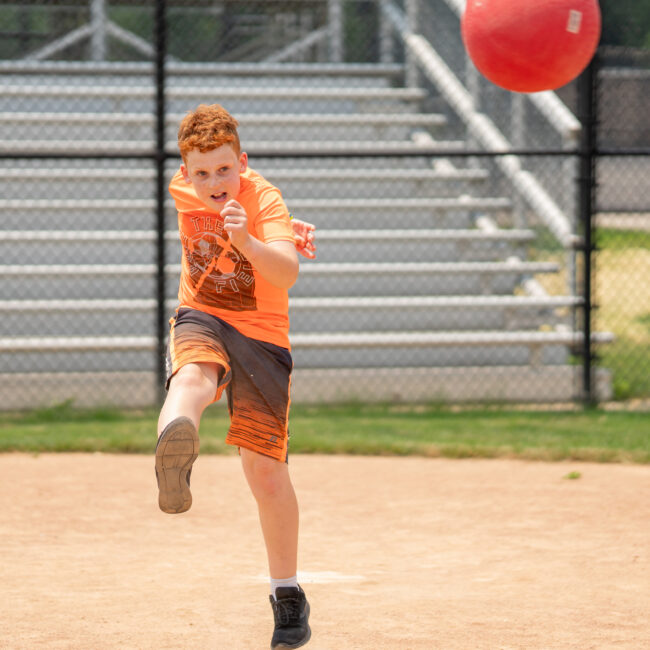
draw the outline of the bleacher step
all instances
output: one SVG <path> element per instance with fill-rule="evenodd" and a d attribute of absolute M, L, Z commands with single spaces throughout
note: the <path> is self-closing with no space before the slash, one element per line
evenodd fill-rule
<path fill-rule="evenodd" d="M 368 295 L 374 296 L 433 295 L 482 295 L 511 293 L 526 275 L 557 272 L 560 266 L 553 262 L 509 262 L 443 262 L 437 263 L 415 262 L 391 263 L 304 263 L 301 267 L 301 279 L 290 291 L 290 295 L 315 297 Z M 8 299 L 20 294 L 26 299 L 37 299 L 45 296 L 64 298 L 73 295 L 83 298 L 97 297 L 108 298 L 118 297 L 135 299 L 155 291 L 156 264 L 70 264 L 0 265 L 0 299 Z M 180 272 L 180 264 L 169 264 L 164 268 L 170 279 L 168 286 L 169 293 L 175 293 Z"/>
<path fill-rule="evenodd" d="M 476 229 L 375 229 L 359 230 L 347 229 L 333 230 L 323 229 L 318 231 L 318 258 L 322 263 L 343 262 L 354 259 L 358 262 L 373 262 L 378 259 L 407 260 L 411 262 L 424 262 L 435 258 L 438 262 L 467 261 L 491 261 L 511 256 L 516 250 L 523 253 L 525 244 L 533 240 L 535 236 L 531 230 L 509 229 L 487 231 Z M 0 231 L 0 258 L 7 264 L 21 263 L 37 243 L 47 246 L 47 253 L 60 263 L 80 261 L 80 246 L 102 244 L 101 258 L 97 262 L 127 264 L 142 262 L 143 243 L 153 247 L 157 240 L 156 231 L 65 231 Z M 177 231 L 169 231 L 165 233 L 167 260 L 177 260 L 181 252 Z M 149 256 L 153 248 L 147 248 Z"/>
<path fill-rule="evenodd" d="M 582 341 L 581 333 L 573 331 L 573 309 L 581 304 L 579 296 L 515 295 L 536 282 L 537 275 L 560 271 L 559 263 L 525 261 L 533 230 L 502 227 L 512 223 L 513 202 L 485 184 L 491 177 L 489 162 L 484 169 L 462 167 L 482 162 L 455 157 L 467 149 L 467 142 L 432 138 L 438 128 L 449 127 L 440 137 L 456 137 L 457 124 L 439 112 L 429 113 L 431 95 L 424 89 L 394 87 L 403 81 L 404 66 L 248 64 L 207 65 L 167 63 L 167 178 L 176 171 L 179 162 L 174 130 L 184 114 L 198 103 L 221 103 L 237 117 L 251 166 L 279 186 L 294 216 L 317 224 L 318 261 L 301 260 L 301 279 L 289 292 L 295 369 L 293 401 L 388 400 L 565 400 L 577 384 L 569 355 Z M 0 186 L 4 231 L 0 231 L 0 356 L 11 360 L 12 373 L 0 376 L 16 409 L 22 392 L 44 401 L 72 399 L 88 402 L 117 399 L 120 406 L 155 401 L 157 284 L 154 184 L 154 70 L 152 64 L 81 64 L 58 62 L 0 63 L 0 151 L 5 151 Z M 170 315 L 175 307 L 180 255 L 174 204 L 165 202 L 166 310 Z M 611 334 L 596 333 L 594 343 L 611 342 Z M 31 373 L 36 359 L 40 369 L 69 371 Z M 90 160 L 56 159 L 73 153 Z M 17 162 L 11 156 L 34 156 Z"/>
<path fill-rule="evenodd" d="M 237 119 L 240 129 L 255 126 L 301 125 L 316 126 L 370 125 L 375 126 L 405 125 L 412 126 L 440 126 L 446 124 L 446 117 L 439 113 L 415 113 L 411 114 L 369 113 L 347 114 L 343 117 L 339 114 L 302 113 L 268 114 L 244 114 Z M 79 124 L 86 124 L 94 126 L 127 125 L 145 126 L 150 128 L 156 123 L 154 115 L 141 113 L 108 113 L 68 112 L 64 113 L 44 112 L 0 112 L 0 124 L 25 124 L 43 126 Z M 166 115 L 166 124 L 176 128 L 186 114 L 180 113 Z"/>
<path fill-rule="evenodd" d="M 301 274 L 310 276 L 355 274 L 356 275 L 393 274 L 397 275 L 420 274 L 431 274 L 454 275 L 458 274 L 543 273 L 552 273 L 559 270 L 559 265 L 554 262 L 529 262 L 521 261 L 507 262 L 460 262 L 456 263 L 418 262 L 407 262 L 396 265 L 392 263 L 306 263 L 301 269 Z M 0 265 L 0 277 L 55 276 L 101 276 L 124 275 L 129 276 L 154 275 L 157 271 L 156 264 L 39 264 L 25 265 Z M 169 274 L 180 274 L 180 264 L 167 264 L 164 270 Z"/>
<path fill-rule="evenodd" d="M 569 347 L 581 345 L 582 333 L 565 330 L 547 332 L 529 331 L 497 332 L 406 332 L 295 334 L 291 336 L 292 355 L 295 368 L 369 368 L 387 366 L 396 367 L 432 367 L 480 365 L 523 365 L 533 367 L 568 363 Z M 12 365 L 17 371 L 29 369 L 32 354 L 38 354 L 40 362 L 55 369 L 64 354 L 66 367 L 71 371 L 100 367 L 113 371 L 124 370 L 153 369 L 151 353 L 158 348 L 155 336 L 60 337 L 7 337 L 0 340 L 0 354 L 11 354 Z M 596 333 L 591 336 L 594 343 L 610 342 L 614 337 L 607 333 Z"/>
<path fill-rule="evenodd" d="M 285 141 L 312 140 L 316 129 L 321 140 L 359 140 L 374 139 L 407 141 L 414 128 L 436 129 L 446 123 L 446 118 L 440 114 L 403 113 L 399 114 L 350 114 L 343 117 L 339 114 L 304 114 L 284 113 L 280 114 L 245 114 L 238 119 L 240 139 L 247 144 L 271 139 L 275 144 Z M 101 147 L 106 148 L 106 141 L 136 143 L 141 147 L 153 145 L 155 118 L 152 114 L 138 113 L 77 113 L 5 112 L 0 114 L 0 140 L 6 142 L 31 141 L 36 126 L 41 130 L 44 143 L 66 140 L 73 142 L 97 141 Z M 171 114 L 166 119 L 166 136 L 169 141 L 168 149 L 172 144 L 184 114 Z"/>
<path fill-rule="evenodd" d="M 351 180 L 355 182 L 390 181 L 408 181 L 427 182 L 441 180 L 454 180 L 463 179 L 473 181 L 481 181 L 487 179 L 489 175 L 486 169 L 470 168 L 456 168 L 444 170 L 436 169 L 407 169 L 397 170 L 373 168 L 361 169 L 354 167 L 340 167 L 336 169 L 282 168 L 265 170 L 263 163 L 254 168 L 273 183 L 297 181 L 307 182 Z M 123 167 L 103 168 L 73 167 L 67 169 L 59 165 L 55 167 L 12 167 L 3 169 L 0 181 L 9 180 L 15 182 L 27 177 L 42 180 L 75 180 L 88 181 L 99 180 L 103 182 L 109 180 L 123 181 L 133 179 L 139 181 L 147 180 L 151 181 L 156 178 L 155 168 L 127 168 Z M 169 166 L 169 176 L 177 172 L 178 165 Z"/>
<path fill-rule="evenodd" d="M 257 158 L 251 166 L 279 188 L 286 200 L 295 200 L 305 198 L 324 199 L 336 196 L 343 198 L 392 198 L 397 193 L 406 197 L 456 198 L 462 195 L 480 193 L 489 173 L 485 169 L 439 168 L 433 169 L 409 165 L 400 169 L 360 169 L 338 165 L 338 169 L 316 168 L 312 166 L 291 169 L 285 166 L 274 169 L 267 159 Z M 31 199 L 46 198 L 55 183 L 57 198 L 79 194 L 79 185 L 83 182 L 85 196 L 104 197 L 109 200 L 117 196 L 127 199 L 139 199 L 152 193 L 157 171 L 153 168 L 118 168 L 96 167 L 96 160 L 83 167 L 64 168 L 64 160 L 56 168 L 49 166 L 38 167 L 31 161 L 30 167 L 1 167 L 0 172 L 0 195 L 5 199 L 20 199 L 28 193 Z M 174 161 L 173 166 L 169 166 L 166 175 L 166 183 L 177 172 L 179 162 Z"/>
<path fill-rule="evenodd" d="M 318 242 L 331 242 L 348 241 L 357 243 L 379 241 L 495 241 L 529 241 L 535 238 L 534 231 L 526 229 L 504 229 L 488 232 L 476 229 L 422 229 L 400 230 L 371 229 L 365 230 L 341 229 L 318 229 Z M 88 231 L 58 230 L 7 230 L 0 232 L 0 242 L 11 242 L 15 244 L 23 242 L 89 242 L 100 241 L 106 243 L 121 243 L 133 241 L 142 242 L 157 242 L 157 232 L 152 230 L 108 230 L 102 231 L 92 230 Z M 165 240 L 176 242 L 179 238 L 178 231 L 165 231 Z"/>
<path fill-rule="evenodd" d="M 357 88 L 326 86 L 306 87 L 276 86 L 268 88 L 249 86 L 241 86 L 217 87 L 205 86 L 171 86 L 166 89 L 166 95 L 168 99 L 182 98 L 192 102 L 197 99 L 206 103 L 211 96 L 218 97 L 222 101 L 235 98 L 251 100 L 260 99 L 287 99 L 302 100 L 319 99 L 358 100 L 371 103 L 381 100 L 397 100 L 405 102 L 419 101 L 427 97 L 426 91 L 420 88 Z M 126 84 L 113 86 L 91 85 L 66 85 L 61 87 L 54 85 L 0 84 L 0 97 L 7 98 L 91 98 L 132 99 L 145 98 L 154 99 L 156 90 L 153 84 L 139 86 Z"/>
<path fill-rule="evenodd" d="M 178 76 L 183 80 L 194 75 L 212 78 L 217 76 L 240 77 L 268 77 L 275 78 L 285 76 L 291 78 L 308 76 L 335 77 L 375 77 L 380 79 L 402 75 L 405 67 L 398 63 L 302 63 L 239 63 L 185 62 L 167 61 L 166 72 L 170 78 Z M 26 60 L 17 61 L 8 60 L 0 62 L 0 74 L 14 75 L 18 74 L 35 75 L 47 75 L 56 80 L 69 75 L 77 78 L 81 75 L 88 75 L 95 78 L 116 75 L 121 77 L 144 76 L 153 80 L 155 73 L 155 65 L 151 62 L 105 62 L 83 61 L 44 61 Z"/>
<path fill-rule="evenodd" d="M 459 308 L 466 309 L 497 308 L 521 309 L 532 308 L 559 308 L 577 306 L 582 303 L 582 298 L 574 296 L 407 296 L 397 297 L 330 297 L 326 298 L 294 297 L 289 300 L 290 309 L 307 311 L 319 309 L 394 309 L 398 310 L 418 308 L 441 309 Z M 48 313 L 59 312 L 73 313 L 123 311 L 153 311 L 157 304 L 155 298 L 145 299 L 119 299 L 15 300 L 5 300 L 0 303 L 0 314 L 40 312 Z M 171 312 L 177 305 L 177 300 L 168 300 L 165 307 Z"/>
<path fill-rule="evenodd" d="M 582 342 L 584 336 L 579 332 L 560 330 L 551 332 L 541 331 L 477 332 L 405 332 L 353 333 L 331 332 L 315 334 L 295 334 L 290 337 L 292 350 L 307 349 L 414 347 L 495 346 L 523 345 L 527 346 L 564 345 L 576 345 Z M 149 336 L 122 337 L 118 336 L 97 337 L 89 336 L 25 337 L 13 336 L 0 339 L 0 352 L 5 353 L 27 352 L 133 350 L 153 350 L 157 344 L 155 337 Z M 613 342 L 614 337 L 612 333 L 597 332 L 592 334 L 592 340 L 597 343 Z"/>
<path fill-rule="evenodd" d="M 288 302 L 292 333 L 324 333 L 331 330 L 334 322 L 338 330 L 353 332 L 410 331 L 451 331 L 468 330 L 503 331 L 553 328 L 560 324 L 570 322 L 571 310 L 581 304 L 581 299 L 569 296 L 530 297 L 526 296 L 420 296 L 337 297 L 320 298 L 292 296 Z M 0 336 L 11 336 L 19 332 L 24 336 L 46 335 L 51 336 L 68 335 L 78 327 L 81 316 L 85 331 L 98 335 L 153 335 L 155 331 L 157 304 L 154 298 L 136 299 L 62 299 L 8 300 L 0 302 Z M 166 318 L 171 317 L 178 303 L 175 298 L 166 300 Z M 46 320 L 46 325 L 32 317 L 40 313 Z"/>

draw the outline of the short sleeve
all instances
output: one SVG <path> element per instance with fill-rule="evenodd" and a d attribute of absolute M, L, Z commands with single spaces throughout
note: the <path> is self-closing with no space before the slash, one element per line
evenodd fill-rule
<path fill-rule="evenodd" d="M 259 195 L 259 205 L 260 209 L 255 222 L 255 232 L 257 238 L 265 243 L 285 240 L 293 243 L 295 240 L 292 227 L 290 221 L 290 215 L 288 210 L 279 190 L 274 187 L 266 187 Z"/>

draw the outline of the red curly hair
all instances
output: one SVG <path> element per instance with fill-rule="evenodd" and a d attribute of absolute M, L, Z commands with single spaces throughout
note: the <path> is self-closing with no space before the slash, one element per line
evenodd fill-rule
<path fill-rule="evenodd" d="M 178 145 L 183 160 L 191 150 L 196 149 L 203 153 L 213 150 L 225 144 L 229 144 L 238 156 L 242 153 L 237 128 L 239 123 L 228 111 L 218 104 L 209 105 L 201 104 L 193 111 L 188 113 L 180 123 L 178 134 Z"/>

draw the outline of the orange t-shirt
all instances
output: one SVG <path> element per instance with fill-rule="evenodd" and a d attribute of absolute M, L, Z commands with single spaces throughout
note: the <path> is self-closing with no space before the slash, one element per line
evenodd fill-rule
<path fill-rule="evenodd" d="M 198 198 L 192 185 L 186 183 L 180 171 L 175 174 L 168 187 L 177 207 L 179 232 L 183 251 L 179 292 L 179 304 L 214 315 L 229 323 L 246 336 L 289 348 L 288 292 L 271 284 L 256 271 L 251 264 L 231 243 L 227 233 L 223 229 L 223 218 L 216 212 L 209 209 Z M 240 175 L 241 186 L 237 200 L 247 213 L 249 233 L 264 243 L 276 241 L 295 242 L 289 213 L 279 190 L 252 169 L 248 169 Z"/>

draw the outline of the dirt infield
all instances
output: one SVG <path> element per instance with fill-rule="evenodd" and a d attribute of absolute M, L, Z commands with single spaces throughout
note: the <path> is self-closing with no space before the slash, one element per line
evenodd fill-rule
<path fill-rule="evenodd" d="M 443 460 L 408 458 L 293 456 L 290 463 L 301 506 L 301 581 L 312 603 L 312 649 L 538 649 L 644 648 L 650 645 L 650 466 L 533 463 L 501 460 Z M 158 511 L 152 457 L 101 455 L 44 455 L 0 454 L 1 649 L 268 649 L 272 624 L 266 577 L 266 560 L 255 509 L 236 457 L 200 456 L 192 473 L 194 506 L 187 514 L 171 516 Z M 582 473 L 577 481 L 564 478 L 572 470 Z"/>

